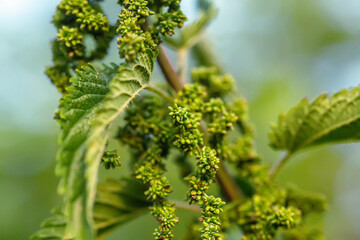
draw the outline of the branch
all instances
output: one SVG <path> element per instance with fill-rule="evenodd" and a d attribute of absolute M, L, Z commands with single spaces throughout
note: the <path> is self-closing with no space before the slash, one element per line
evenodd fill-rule
<path fill-rule="evenodd" d="M 219 165 L 219 169 L 216 176 L 219 181 L 221 187 L 228 199 L 232 202 L 242 198 L 242 194 L 236 182 L 233 178 L 231 174 L 226 166 L 223 161 L 224 160 L 221 160 Z"/>
<path fill-rule="evenodd" d="M 291 156 L 291 155 L 292 154 L 286 153 L 286 155 L 282 158 L 273 166 L 269 172 L 269 174 L 272 179 L 275 178 L 278 172 L 281 168 L 288 160 Z"/>
<path fill-rule="evenodd" d="M 178 50 L 178 61 L 179 75 L 181 82 L 186 82 L 187 66 L 187 62 L 188 50 L 185 48 L 183 48 Z"/>
<path fill-rule="evenodd" d="M 161 69 L 167 81 L 173 89 L 177 92 L 181 90 L 183 88 L 184 84 L 180 79 L 170 61 L 165 51 L 161 45 L 158 57 L 158 62 Z"/>

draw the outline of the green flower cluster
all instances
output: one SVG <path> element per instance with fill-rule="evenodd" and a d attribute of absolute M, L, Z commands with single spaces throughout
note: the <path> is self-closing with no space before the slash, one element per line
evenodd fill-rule
<path fill-rule="evenodd" d="M 321 196 L 307 193 L 303 193 L 293 187 L 286 189 L 280 187 L 273 183 L 269 177 L 267 166 L 260 165 L 257 160 L 256 162 L 244 162 L 239 168 L 239 174 L 243 180 L 247 181 L 247 184 L 254 188 L 251 194 L 247 193 L 247 197 L 242 201 L 226 211 L 225 217 L 227 223 L 236 222 L 242 229 L 245 235 L 242 239 L 247 240 L 255 240 L 259 239 L 268 240 L 274 239 L 278 229 L 282 229 L 283 235 L 289 237 L 283 239 L 293 239 L 290 235 L 295 234 L 303 237 L 295 239 L 307 239 L 305 233 L 305 226 L 303 220 L 309 213 L 320 212 L 324 211 L 326 207 L 325 199 Z"/>
<path fill-rule="evenodd" d="M 172 205 L 169 201 L 162 205 L 155 205 L 151 208 L 151 212 L 153 216 L 157 219 L 160 224 L 159 228 L 155 230 L 154 234 L 155 238 L 155 239 L 166 240 L 171 239 L 173 236 L 172 229 L 178 222 L 179 221 L 175 214 L 175 208 L 173 203 Z"/>
<path fill-rule="evenodd" d="M 144 155 L 144 160 L 140 161 L 137 165 L 138 165 L 135 173 L 136 178 L 142 181 L 143 183 L 148 185 L 149 187 L 145 194 L 150 200 L 154 201 L 163 199 L 167 197 L 172 191 L 171 187 L 166 178 L 161 175 L 164 173 L 164 166 L 162 165 L 160 153 L 162 151 L 159 149 L 150 148 Z"/>
<path fill-rule="evenodd" d="M 155 50 L 160 42 L 160 35 L 170 35 L 174 34 L 174 29 L 182 27 L 186 18 L 180 9 L 180 1 L 178 0 L 160 1 L 142 0 L 120 0 L 118 3 L 124 7 L 119 15 L 117 32 L 121 36 L 117 39 L 120 57 L 124 58 L 128 61 L 132 61 L 136 58 L 136 54 L 143 52 L 148 48 L 154 50 Z M 157 20 L 154 23 L 152 27 L 148 25 L 147 18 L 153 14 Z M 167 8 L 167 12 L 162 11 L 163 8 Z"/>
<path fill-rule="evenodd" d="M 223 211 L 222 207 L 226 204 L 219 198 L 215 198 L 214 196 L 208 195 L 204 192 L 209 188 L 210 185 L 215 179 L 216 172 L 218 171 L 219 167 L 220 160 L 216 156 L 215 151 L 207 147 L 203 147 L 200 155 L 197 160 L 197 172 L 192 176 L 188 178 L 190 185 L 188 193 L 188 199 L 190 204 L 195 203 L 199 204 L 201 208 L 202 216 L 200 220 L 203 226 L 200 230 L 202 239 L 206 239 L 210 240 L 217 239 L 223 239 L 221 232 L 221 227 L 220 215 Z"/>
<path fill-rule="evenodd" d="M 205 192 L 209 189 L 210 184 L 215 180 L 216 171 L 217 173 L 219 166 L 220 160 L 216 157 L 215 152 L 208 147 L 203 147 L 201 151 L 200 155 L 197 160 L 197 170 L 195 174 L 187 177 L 186 180 L 189 182 L 190 186 L 187 196 L 187 198 L 191 204 L 195 204 L 200 202 L 202 205 L 206 198 Z"/>
<path fill-rule="evenodd" d="M 233 122 L 240 135 L 235 142 L 229 143 L 222 147 L 222 152 L 224 159 L 233 164 L 238 170 L 242 176 L 252 174 L 258 171 L 257 169 L 253 169 L 253 171 L 248 170 L 248 168 L 258 168 L 260 160 L 255 150 L 254 141 L 254 131 L 252 126 L 249 121 L 248 110 L 248 106 L 247 102 L 243 99 L 239 98 L 234 101 L 229 108 L 231 112 L 236 118 L 235 122 Z"/>
<path fill-rule="evenodd" d="M 250 199 L 237 207 L 238 216 L 236 216 L 236 223 L 241 226 L 245 234 L 243 238 L 245 240 L 258 240 L 256 239 L 270 240 L 274 238 L 277 229 L 281 227 L 288 229 L 296 227 L 301 222 L 301 211 L 293 207 L 287 207 L 281 206 L 278 202 L 282 200 L 281 195 L 277 196 L 277 197 L 269 195 L 263 196 L 256 194 Z"/>
<path fill-rule="evenodd" d="M 102 162 L 104 165 L 106 169 L 114 168 L 118 166 L 121 166 L 120 157 L 117 153 L 117 150 L 112 150 L 114 151 L 105 151 L 103 156 L 102 158 Z"/>
<path fill-rule="evenodd" d="M 150 209 L 153 216 L 159 222 L 159 226 L 154 233 L 155 239 L 171 239 L 173 236 L 173 227 L 178 223 L 178 219 L 175 214 L 175 206 L 166 198 L 173 191 L 167 179 L 163 175 L 166 169 L 162 159 L 167 157 L 169 141 L 167 136 L 171 133 L 164 119 L 168 120 L 168 112 L 163 102 L 159 98 L 150 95 L 136 99 L 134 104 L 127 109 L 125 118 L 126 124 L 119 130 L 118 137 L 121 142 L 132 147 L 135 150 L 133 167 L 135 177 L 148 187 L 144 194 L 154 203 Z"/>
<path fill-rule="evenodd" d="M 187 19 L 185 15 L 179 10 L 180 6 L 177 4 L 170 4 L 168 8 L 168 12 L 163 13 L 159 15 L 158 20 L 155 26 L 155 31 L 163 35 L 167 35 L 171 36 L 176 33 L 175 32 L 175 28 L 179 28 L 183 27 L 184 23 Z"/>
<path fill-rule="evenodd" d="M 118 133 L 118 139 L 124 144 L 129 146 L 134 149 L 137 149 L 137 153 L 136 156 L 147 150 L 152 142 L 153 136 L 159 136 L 166 128 L 165 124 L 164 117 L 168 117 L 168 111 L 163 101 L 162 102 L 159 98 L 152 95 L 148 95 L 145 97 L 140 97 L 134 101 L 134 104 L 131 104 L 127 109 L 124 118 L 126 124 L 119 128 Z M 162 151 L 164 151 L 169 147 L 164 146 Z M 163 143 L 166 145 L 166 142 Z"/>
<path fill-rule="evenodd" d="M 68 85 L 70 77 L 72 77 L 71 72 L 79 67 L 97 59 L 101 59 L 106 55 L 106 51 L 113 37 L 114 33 L 113 29 L 110 25 L 108 19 L 103 14 L 100 6 L 93 1 L 83 0 L 62 0 L 58 6 L 53 21 L 58 30 L 57 39 L 53 41 L 52 45 L 54 66 L 47 67 L 46 72 L 45 72 L 60 92 L 65 92 Z M 96 49 L 90 53 L 84 40 L 86 37 L 90 37 L 94 39 L 96 43 Z"/>
<path fill-rule="evenodd" d="M 233 129 L 233 127 L 234 123 L 238 120 L 237 116 L 233 113 L 228 111 L 226 108 L 224 101 L 219 98 L 213 98 L 208 102 L 206 103 L 204 111 L 207 116 L 210 118 L 208 128 L 209 133 L 216 135 L 218 139 L 218 137 L 224 137 L 229 131 Z"/>
<path fill-rule="evenodd" d="M 234 80 L 231 75 L 227 74 L 221 74 L 218 69 L 219 68 L 213 67 L 199 67 L 201 68 L 194 69 L 192 72 L 192 77 L 194 81 L 194 83 L 197 83 L 206 86 L 208 94 L 212 97 L 222 97 L 230 93 L 234 90 Z"/>
<path fill-rule="evenodd" d="M 178 219 L 175 214 L 175 207 L 166 197 L 173 191 L 167 179 L 163 176 L 162 176 L 165 171 L 164 167 L 161 161 L 161 150 L 153 148 L 151 148 L 146 152 L 143 160 L 137 163 L 137 168 L 135 172 L 136 178 L 140 180 L 149 187 L 145 192 L 145 196 L 146 195 L 148 199 L 154 202 L 153 206 L 150 208 L 151 212 L 155 219 L 159 222 L 159 226 L 154 233 L 155 239 L 171 239 L 173 236 L 173 228 L 178 221 Z"/>
<path fill-rule="evenodd" d="M 59 31 L 57 35 L 59 41 L 63 42 L 68 49 L 69 53 L 69 57 L 73 57 L 75 55 L 80 57 L 83 56 L 84 51 L 84 47 L 82 42 L 83 36 L 79 31 L 77 28 L 70 28 L 66 26 L 63 26 Z"/>
<path fill-rule="evenodd" d="M 175 100 L 175 104 L 181 106 L 185 107 L 191 111 L 200 113 L 204 110 L 205 102 L 208 98 L 206 90 L 204 87 L 198 84 L 188 84 L 183 87 L 183 88 L 178 94 L 176 99 Z"/>
<path fill-rule="evenodd" d="M 131 61 L 135 59 L 137 53 L 145 52 L 147 48 L 154 50 L 157 46 L 153 40 L 149 32 L 145 31 L 141 28 L 145 21 L 147 17 L 155 13 L 148 8 L 148 1 L 144 0 L 139 0 L 133 1 L 127 0 L 123 0 L 118 2 L 125 7 L 119 15 L 117 33 L 121 35 L 117 40 L 118 44 L 119 52 L 120 57 L 124 58 L 124 56 L 127 61 Z"/>
<path fill-rule="evenodd" d="M 202 222 L 201 235 L 202 239 L 223 239 L 221 232 L 221 228 L 220 215 L 225 204 L 221 199 L 216 197 L 207 195 L 206 192 L 209 188 L 211 183 L 215 181 L 216 174 L 219 168 L 220 160 L 216 155 L 216 151 L 204 145 L 203 135 L 200 130 L 201 125 L 201 121 L 204 121 L 203 117 L 207 114 L 206 109 L 211 109 L 205 106 L 211 106 L 214 99 L 209 99 L 204 87 L 197 84 L 185 85 L 182 91 L 179 92 L 175 101 L 175 106 L 170 108 L 170 116 L 172 117 L 174 126 L 178 131 L 174 136 L 174 140 L 173 144 L 189 155 L 194 155 L 198 158 L 196 163 L 197 169 L 195 173 L 185 178 L 190 185 L 187 197 L 190 204 L 197 204 L 201 207 L 202 213 L 200 220 Z M 215 124 L 215 118 L 208 118 L 213 121 L 208 122 L 208 128 L 212 124 L 216 125 L 225 123 L 225 119 L 221 119 Z"/>
<path fill-rule="evenodd" d="M 107 18 L 99 11 L 98 6 L 93 6 L 86 0 L 64 0 L 58 5 L 58 10 L 62 11 L 68 16 L 74 16 L 76 19 L 76 21 L 79 25 L 80 29 L 85 29 L 91 32 L 104 31 L 109 31 L 109 23 Z"/>
<path fill-rule="evenodd" d="M 187 110 L 187 108 L 180 107 L 176 105 L 173 107 L 169 107 L 170 111 L 170 116 L 172 116 L 174 125 L 179 131 L 174 137 L 173 144 L 189 155 L 195 155 L 199 154 L 199 147 L 203 145 L 203 141 L 202 134 L 199 129 L 201 117 L 201 114 L 195 112 L 191 112 Z"/>

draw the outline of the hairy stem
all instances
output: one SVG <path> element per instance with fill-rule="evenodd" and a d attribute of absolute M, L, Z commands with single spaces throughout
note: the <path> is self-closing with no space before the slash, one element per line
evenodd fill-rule
<path fill-rule="evenodd" d="M 275 178 L 277 174 L 283 165 L 288 161 L 291 156 L 291 155 L 292 154 L 286 153 L 286 155 L 277 162 L 271 169 L 269 173 L 269 174 L 271 178 Z"/>
<path fill-rule="evenodd" d="M 227 198 L 231 201 L 233 201 L 241 198 L 241 192 L 231 174 L 227 169 L 225 165 L 221 159 L 219 169 L 216 175 L 219 182 Z M 184 84 L 185 83 L 181 82 L 179 77 L 172 66 L 172 65 L 163 48 L 160 45 L 160 50 L 158 58 L 158 62 L 163 73 L 171 87 L 177 92 L 183 88 Z"/>
<path fill-rule="evenodd" d="M 181 82 L 185 83 L 186 82 L 187 66 L 187 62 L 188 50 L 185 48 L 183 48 L 178 50 L 178 61 L 179 75 Z"/>
<path fill-rule="evenodd" d="M 183 88 L 184 84 L 180 79 L 169 59 L 165 51 L 161 45 L 158 57 L 158 62 L 161 69 L 167 81 L 173 89 L 177 92 L 181 90 Z"/>

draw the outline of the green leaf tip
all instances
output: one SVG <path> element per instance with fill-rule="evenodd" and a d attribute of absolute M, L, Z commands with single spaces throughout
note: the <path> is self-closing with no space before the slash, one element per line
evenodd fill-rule
<path fill-rule="evenodd" d="M 270 145 L 273 149 L 282 150 L 287 150 L 290 154 L 299 150 L 322 144 L 333 143 L 358 141 L 360 138 L 360 87 L 349 90 L 343 90 L 329 97 L 325 94 L 321 95 L 310 104 L 307 99 L 303 99 L 297 106 L 293 108 L 286 114 L 279 115 L 278 124 L 272 126 L 272 131 L 269 133 Z"/>

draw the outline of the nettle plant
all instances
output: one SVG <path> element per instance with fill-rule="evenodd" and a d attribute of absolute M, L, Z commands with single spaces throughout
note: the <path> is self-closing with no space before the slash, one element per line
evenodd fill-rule
<path fill-rule="evenodd" d="M 217 64 L 212 53 L 202 39 L 203 29 L 217 13 L 208 1 L 198 1 L 202 13 L 199 20 L 184 27 L 186 17 L 180 9 L 180 0 L 118 0 L 122 8 L 116 25 L 110 25 L 97 0 L 63 0 L 58 6 L 53 21 L 58 30 L 57 38 L 52 43 L 54 65 L 46 69 L 46 74 L 62 94 L 56 118 L 61 128 L 58 147 L 56 173 L 61 179 L 58 191 L 63 198 L 62 205 L 54 211 L 54 216 L 43 223 L 41 230 L 33 235 L 31 239 L 101 239 L 117 227 L 141 215 L 151 213 L 158 223 L 153 235 L 154 239 L 172 239 L 174 227 L 182 220 L 177 217 L 176 208 L 197 212 L 197 216 L 189 226 L 185 239 L 225 239 L 229 229 L 236 225 L 243 239 L 323 239 L 321 230 L 307 225 L 304 220 L 309 213 L 322 212 L 326 209 L 326 202 L 323 196 L 303 192 L 295 187 L 283 188 L 272 181 L 283 164 L 299 151 L 322 144 L 355 141 L 360 138 L 360 88 L 342 91 L 330 97 L 322 95 L 310 103 L 305 99 L 287 113 L 280 115 L 277 125 L 273 125 L 269 138 L 271 147 L 276 150 L 286 150 L 286 156 L 271 168 L 262 163 L 254 148 L 254 130 L 249 120 L 247 102 L 234 93 L 234 79 Z M 166 176 L 168 164 L 175 164 L 188 190 L 182 194 L 187 202 L 170 200 L 173 189 Z M 126 161 L 133 174 L 98 183 L 98 168 L 114 169 Z M 99 65 L 99 61 L 105 57 L 111 41 L 116 36 L 121 64 Z M 156 86 L 150 82 L 156 61 L 167 83 Z M 178 53 L 178 68 L 174 69 L 161 44 L 167 44 Z M 129 153 L 122 157 L 109 144 L 109 140 L 128 147 Z M 188 76 L 186 60 L 188 52 L 192 53 L 195 68 L 191 70 L 191 81 Z"/>

